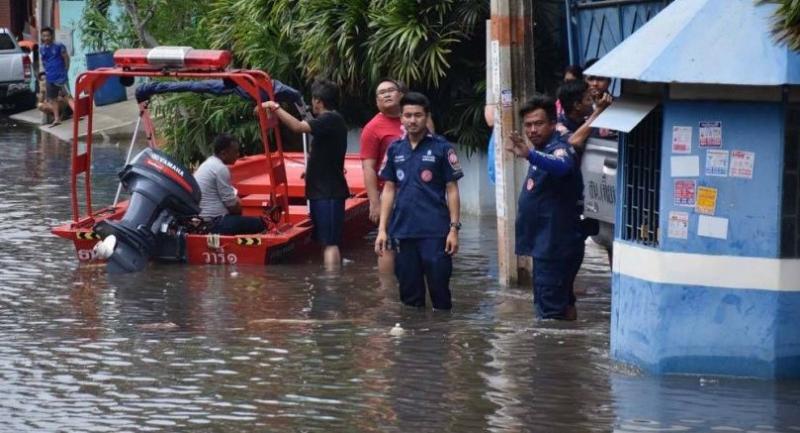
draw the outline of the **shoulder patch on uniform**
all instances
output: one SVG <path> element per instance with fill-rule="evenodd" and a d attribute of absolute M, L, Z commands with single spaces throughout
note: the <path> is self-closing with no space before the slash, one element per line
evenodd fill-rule
<path fill-rule="evenodd" d="M 459 160 L 457 155 L 454 149 L 453 148 L 449 148 L 447 152 L 447 158 L 450 165 L 453 170 L 460 171 L 461 169 Z"/>

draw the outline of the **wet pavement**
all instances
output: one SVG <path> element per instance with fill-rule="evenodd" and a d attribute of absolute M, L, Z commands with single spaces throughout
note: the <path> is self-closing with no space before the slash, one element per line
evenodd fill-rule
<path fill-rule="evenodd" d="M 63 432 L 180 431 L 375 432 L 800 432 L 800 383 L 701 377 L 649 377 L 613 363 L 608 356 L 610 276 L 605 253 L 591 244 L 579 279 L 579 321 L 572 323 L 534 321 L 529 288 L 501 288 L 496 284 L 495 229 L 493 219 L 465 219 L 461 251 L 455 261 L 453 312 L 445 313 L 401 307 L 394 287 L 378 279 L 369 239 L 343 248 L 347 262 L 340 274 L 325 273 L 317 256 L 294 264 L 265 267 L 152 265 L 143 273 L 109 276 L 101 265 L 78 265 L 72 244 L 50 234 L 50 227 L 70 218 L 68 144 L 43 136 L 35 129 L 0 117 L 0 391 L 0 431 Z M 111 141 L 94 149 L 95 202 L 110 203 L 117 187 L 113 177 L 124 159 L 126 147 Z M 406 330 L 400 337 L 388 334 L 396 322 Z"/>

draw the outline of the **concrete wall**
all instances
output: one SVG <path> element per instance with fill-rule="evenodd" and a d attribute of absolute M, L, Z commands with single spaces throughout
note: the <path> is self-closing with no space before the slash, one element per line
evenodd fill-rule
<path fill-rule="evenodd" d="M 659 246 L 655 249 L 616 238 L 614 245 L 612 292 L 611 353 L 615 359 L 634 364 L 652 373 L 685 373 L 747 376 L 768 378 L 800 377 L 800 259 L 780 259 L 780 217 L 783 169 L 784 113 L 781 103 L 751 102 L 665 101 L 664 108 L 661 165 Z M 699 121 L 722 121 L 722 150 L 755 152 L 752 178 L 731 177 L 728 170 L 725 176 L 706 175 L 706 148 L 699 147 Z M 697 185 L 717 188 L 717 200 L 713 217 L 727 219 L 727 230 L 716 237 L 701 234 L 699 230 L 701 214 L 696 208 L 676 205 L 673 198 L 675 178 L 695 180 Z M 679 154 L 672 151 L 673 126 L 692 126 L 691 154 Z M 689 219 L 686 239 L 669 236 L 670 211 L 687 212 Z M 698 174 L 674 177 L 673 157 L 698 157 Z M 622 165 L 619 178 L 631 167 Z"/>

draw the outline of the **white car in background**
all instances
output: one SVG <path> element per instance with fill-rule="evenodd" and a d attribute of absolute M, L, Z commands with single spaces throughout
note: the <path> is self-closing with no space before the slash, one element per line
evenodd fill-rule
<path fill-rule="evenodd" d="M 30 109 L 36 107 L 35 79 L 30 55 L 22 50 L 11 33 L 5 28 L 0 28 L 0 106 L 9 106 L 13 109 L 20 110 Z"/>

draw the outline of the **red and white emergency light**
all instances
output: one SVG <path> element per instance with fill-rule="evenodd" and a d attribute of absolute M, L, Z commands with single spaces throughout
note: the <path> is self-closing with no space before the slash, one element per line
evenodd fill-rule
<path fill-rule="evenodd" d="M 212 71 L 224 70 L 230 64 L 231 56 L 230 51 L 220 50 L 205 50 L 186 47 L 163 46 L 150 49 L 120 49 L 115 52 L 113 57 L 116 66 L 128 69 L 144 70 L 153 69 L 158 70 L 166 68 L 175 68 Z"/>

